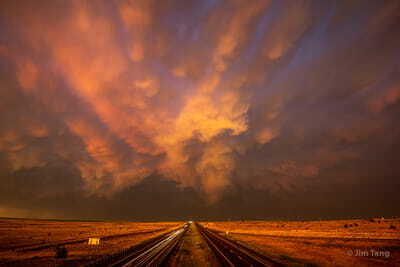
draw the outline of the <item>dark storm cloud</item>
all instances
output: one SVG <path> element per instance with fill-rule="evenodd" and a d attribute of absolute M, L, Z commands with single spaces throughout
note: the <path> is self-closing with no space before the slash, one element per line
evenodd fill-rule
<path fill-rule="evenodd" d="M 295 214 L 311 217 L 330 215 L 317 207 L 329 208 L 334 216 L 368 215 L 367 199 L 375 203 L 370 213 L 396 214 L 396 210 L 384 200 L 395 201 L 400 170 L 397 165 L 400 131 L 398 126 L 400 90 L 400 3 L 393 1 L 258 1 L 121 1 L 49 1 L 38 4 L 33 1 L 6 1 L 1 3 L 0 76 L 0 144 L 3 191 L 0 208 L 1 215 L 30 216 L 144 218 L 171 218 L 175 216 L 236 217 L 235 213 L 254 218 Z M 359 207 L 340 207 L 356 199 Z M 77 209 L 70 203 L 81 203 Z"/>

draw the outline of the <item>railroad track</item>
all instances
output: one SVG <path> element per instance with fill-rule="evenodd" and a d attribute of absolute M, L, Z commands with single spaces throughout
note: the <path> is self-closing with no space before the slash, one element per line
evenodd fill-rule
<path fill-rule="evenodd" d="M 119 253 L 107 256 L 86 265 L 86 267 L 102 267 L 106 266 L 108 267 L 149 266 L 158 266 L 163 265 L 168 257 L 177 246 L 181 240 L 188 227 L 186 223 L 183 227 L 162 236 L 154 238 L 136 246 L 123 250 Z"/>
<path fill-rule="evenodd" d="M 285 266 L 269 258 L 234 241 L 222 236 L 216 232 L 208 229 L 199 224 L 197 224 L 199 230 L 201 234 L 204 238 L 219 260 L 222 266 L 275 266 Z"/>

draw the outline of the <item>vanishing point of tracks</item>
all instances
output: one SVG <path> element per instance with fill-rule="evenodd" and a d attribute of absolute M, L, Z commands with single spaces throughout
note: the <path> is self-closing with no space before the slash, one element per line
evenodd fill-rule
<path fill-rule="evenodd" d="M 104 267 L 102 266 L 115 267 L 142 266 L 161 266 L 166 264 L 168 258 L 178 246 L 190 224 L 189 222 L 181 228 L 169 233 L 149 240 L 145 242 L 115 254 L 104 257 L 85 266 L 88 267 Z M 284 266 L 261 254 L 225 237 L 196 223 L 200 233 L 214 253 L 222 266 Z"/>

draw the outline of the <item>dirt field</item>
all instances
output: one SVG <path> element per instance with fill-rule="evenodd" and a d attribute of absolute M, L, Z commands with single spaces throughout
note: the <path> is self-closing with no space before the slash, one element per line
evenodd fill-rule
<path fill-rule="evenodd" d="M 112 253 L 139 243 L 147 239 L 175 229 L 183 223 L 171 222 L 143 223 L 123 222 L 94 222 L 72 221 L 31 220 L 13 219 L 0 219 L 0 265 L 25 266 L 75 266 L 89 261 L 101 255 Z M 55 251 L 54 247 L 58 245 L 65 246 L 68 251 L 68 257 L 65 259 L 55 259 Z M 88 237 L 100 237 L 100 246 L 88 245 Z"/>
<path fill-rule="evenodd" d="M 291 222 L 281 221 L 270 222 L 260 221 L 210 222 L 201 223 L 205 226 L 219 231 L 223 234 L 244 244 L 276 260 L 290 266 L 363 266 L 400 266 L 400 219 L 376 219 L 366 220 L 309 221 L 295 221 Z"/>

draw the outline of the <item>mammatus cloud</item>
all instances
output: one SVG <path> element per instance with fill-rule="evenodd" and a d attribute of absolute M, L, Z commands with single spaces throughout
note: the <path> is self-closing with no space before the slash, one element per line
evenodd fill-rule
<path fill-rule="evenodd" d="M 3 169 L 8 173 L 35 170 L 63 161 L 78 171 L 86 194 L 111 197 L 155 174 L 177 182 L 180 186 L 193 188 L 211 203 L 217 202 L 228 188 L 249 187 L 276 193 L 301 191 L 332 183 L 350 184 L 361 179 L 377 179 L 380 170 L 399 174 L 397 166 L 391 166 L 389 171 L 385 162 L 375 160 L 375 153 L 395 153 L 391 148 L 398 143 L 399 130 L 395 123 L 399 110 L 400 89 L 399 70 L 400 44 L 399 19 L 400 5 L 395 1 L 350 2 L 286 1 L 258 1 L 139 1 L 49 1 L 45 3 L 4 1 L 1 5 L 0 26 L 4 33 L 0 45 L 1 68 L 2 72 L 0 105 L 1 113 L 0 149 Z M 366 161 L 374 171 L 369 172 L 360 166 Z"/>

